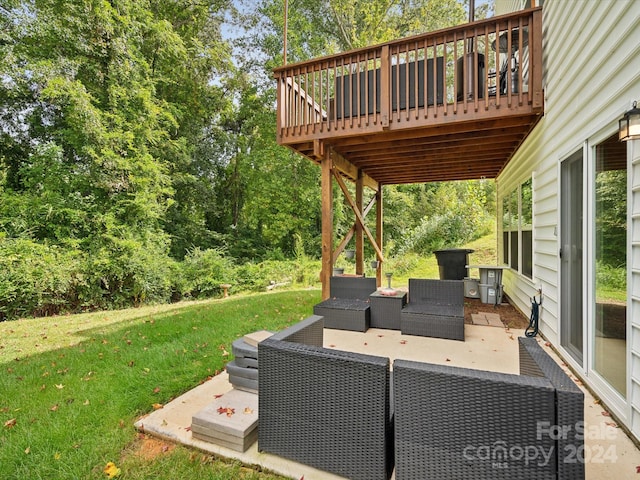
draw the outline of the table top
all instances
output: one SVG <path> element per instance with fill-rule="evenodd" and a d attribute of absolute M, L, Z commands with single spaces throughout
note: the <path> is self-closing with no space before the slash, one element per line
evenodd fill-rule
<path fill-rule="evenodd" d="M 369 295 L 372 296 L 382 298 L 388 298 L 395 299 L 393 298 L 399 299 L 405 297 L 408 293 L 405 291 L 396 290 L 396 294 L 395 295 L 391 295 L 383 293 L 382 290 L 378 290 L 374 292 Z"/>
<path fill-rule="evenodd" d="M 510 266 L 504 265 L 466 265 L 466 268 L 490 269 L 496 270 L 499 269 L 503 270 L 508 268 L 509 270 Z"/>

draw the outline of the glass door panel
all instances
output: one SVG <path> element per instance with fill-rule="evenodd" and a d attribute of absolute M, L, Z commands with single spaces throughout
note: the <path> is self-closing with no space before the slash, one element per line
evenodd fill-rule
<path fill-rule="evenodd" d="M 617 134 L 596 146 L 595 199 L 595 319 L 593 365 L 595 370 L 616 390 L 622 395 L 626 397 L 626 323 L 627 287 L 626 283 L 627 257 L 627 177 L 626 144 L 618 141 Z"/>
<path fill-rule="evenodd" d="M 583 155 L 581 149 L 561 164 L 561 251 L 561 344 L 577 362 L 583 365 L 583 325 L 584 321 L 583 308 Z"/>

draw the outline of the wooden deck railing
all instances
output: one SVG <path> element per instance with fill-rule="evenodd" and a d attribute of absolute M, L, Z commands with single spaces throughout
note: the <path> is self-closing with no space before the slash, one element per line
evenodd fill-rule
<path fill-rule="evenodd" d="M 359 135 L 393 129 L 418 128 L 445 122 L 488 119 L 507 114 L 530 114 L 543 109 L 542 80 L 542 9 L 535 8 L 353 51 L 277 68 L 274 73 L 278 83 L 277 105 L 278 141 L 283 144 L 340 136 Z"/>

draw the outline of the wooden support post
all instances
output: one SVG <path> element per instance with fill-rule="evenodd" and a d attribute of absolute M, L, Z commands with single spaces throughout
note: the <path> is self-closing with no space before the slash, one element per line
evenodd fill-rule
<path fill-rule="evenodd" d="M 381 93 L 380 110 L 381 126 L 385 129 L 389 128 L 391 112 L 391 83 L 390 79 L 391 65 L 391 60 L 388 45 L 383 45 L 380 59 L 381 63 L 380 73 L 381 71 L 381 79 L 379 87 Z"/>
<path fill-rule="evenodd" d="M 529 44 L 530 54 L 530 89 L 533 93 L 533 98 L 532 105 L 534 112 L 543 112 L 544 108 L 543 73 L 542 53 L 543 49 L 541 34 L 535 34 Z M 532 24 L 530 27 L 530 36 L 532 32 L 542 32 L 542 10 L 533 12 Z"/>
<path fill-rule="evenodd" d="M 380 184 L 377 191 L 375 195 L 376 199 L 376 241 L 380 249 L 383 250 L 383 186 L 384 185 Z M 382 267 L 381 269 L 383 259 L 378 257 L 377 256 L 377 260 L 379 260 L 378 267 L 376 271 L 376 275 L 377 285 L 379 288 L 382 284 Z"/>
<path fill-rule="evenodd" d="M 321 274 L 322 292 L 322 299 L 325 300 L 330 297 L 330 278 L 332 274 L 333 266 L 333 219 L 332 162 L 328 151 L 325 151 L 324 157 L 321 163 L 321 186 L 322 208 L 322 262 Z"/>
<path fill-rule="evenodd" d="M 364 233 L 362 225 L 356 221 L 355 226 L 356 266 L 356 275 L 362 275 L 365 273 L 364 266 Z M 364 220 L 363 209 L 363 196 L 364 184 L 362 171 L 358 169 L 358 176 L 356 182 L 356 200 L 355 198 L 356 207 Z"/>

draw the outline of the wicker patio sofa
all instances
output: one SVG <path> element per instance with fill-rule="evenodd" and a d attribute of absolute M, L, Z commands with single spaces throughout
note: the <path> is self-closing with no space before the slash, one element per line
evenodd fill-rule
<path fill-rule="evenodd" d="M 460 280 L 409 279 L 408 303 L 401 309 L 400 324 L 401 333 L 406 334 L 460 340 L 464 340 L 464 282 Z"/>
<path fill-rule="evenodd" d="M 271 453 L 351 479 L 372 480 L 388 480 L 393 469 L 393 427 L 390 406 L 390 360 L 386 358 L 329 349 L 302 343 L 287 330 L 259 343 L 260 375 L 258 451 Z M 314 316 L 302 321 L 322 329 L 323 317 Z"/>
<path fill-rule="evenodd" d="M 339 329 L 366 332 L 370 325 L 370 308 L 369 295 L 377 290 L 376 278 L 370 277 L 353 277 L 331 276 L 330 281 L 330 298 L 315 305 L 313 311 L 315 315 L 324 316 L 325 328 Z"/>
<path fill-rule="evenodd" d="M 583 443 L 580 431 L 584 417 L 582 392 L 541 348 L 534 339 L 520 339 L 521 375 L 513 375 L 401 360 L 395 360 L 393 368 L 393 386 L 396 480 L 436 478 L 454 478 L 460 480 L 584 479 L 584 464 L 579 461 Z"/>

